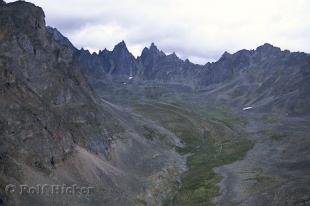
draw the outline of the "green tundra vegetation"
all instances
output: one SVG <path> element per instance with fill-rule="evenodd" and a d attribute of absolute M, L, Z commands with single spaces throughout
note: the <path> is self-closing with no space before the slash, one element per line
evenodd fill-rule
<path fill-rule="evenodd" d="M 137 104 L 134 107 L 136 111 L 157 122 L 177 135 L 184 144 L 184 147 L 175 149 L 182 154 L 188 155 L 187 164 L 188 170 L 183 176 L 181 185 L 170 198 L 166 199 L 162 205 L 213 205 L 212 199 L 219 194 L 219 189 L 218 184 L 222 178 L 212 170 L 216 167 L 234 162 L 243 158 L 247 151 L 252 147 L 252 143 L 246 138 L 243 129 L 246 122 L 231 111 L 228 107 L 222 106 L 213 107 L 206 104 L 194 105 L 188 105 L 177 101 L 175 102 L 171 101 L 165 102 L 155 103 L 151 101 Z M 151 138 L 149 133 L 145 138 Z"/>

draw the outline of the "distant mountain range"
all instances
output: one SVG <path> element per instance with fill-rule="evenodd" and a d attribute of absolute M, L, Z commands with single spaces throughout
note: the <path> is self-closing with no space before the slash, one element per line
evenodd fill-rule
<path fill-rule="evenodd" d="M 92 85 L 97 80 L 108 79 L 115 79 L 134 84 L 144 82 L 148 83 L 152 82 L 185 85 L 196 89 L 200 89 L 217 84 L 227 85 L 222 92 L 227 94 L 229 99 L 240 103 L 249 104 L 255 104 L 271 109 L 285 108 L 290 113 L 302 114 L 310 112 L 310 106 L 306 103 L 309 99 L 310 95 L 309 85 L 310 81 L 309 71 L 310 63 L 310 54 L 299 52 L 291 52 L 287 50 L 282 51 L 280 48 L 267 44 L 260 46 L 255 50 L 242 50 L 232 54 L 225 52 L 217 62 L 200 65 L 194 64 L 187 60 L 183 61 L 174 54 L 167 55 L 161 51 L 152 43 L 150 47 L 143 50 L 141 56 L 135 58 L 128 50 L 124 41 L 122 41 L 114 47 L 113 51 L 104 50 L 93 54 L 86 50 L 74 50 L 74 58 L 76 63 L 86 75 L 92 78 Z M 63 45 L 68 44 L 66 38 L 60 38 Z"/>
<path fill-rule="evenodd" d="M 184 61 L 177 57 L 175 53 L 168 55 L 158 49 L 153 42 L 150 47 L 143 49 L 141 56 L 135 58 L 128 50 L 124 41 L 116 45 L 112 51 L 104 49 L 98 53 L 91 53 L 87 50 L 82 49 L 78 50 L 70 43 L 68 39 L 62 36 L 56 29 L 48 28 L 47 31 L 53 34 L 55 41 L 64 46 L 72 50 L 74 55 L 74 62 L 89 77 L 94 78 L 92 82 L 101 79 L 115 79 L 133 83 L 150 82 L 156 82 L 185 85 L 197 89 L 205 88 L 214 84 L 233 84 L 224 92 L 238 94 L 229 97 L 241 101 L 245 104 L 250 96 L 252 102 L 269 107 L 271 103 L 280 107 L 284 107 L 293 113 L 302 114 L 310 112 L 306 99 L 309 100 L 310 94 L 308 89 L 310 80 L 309 72 L 310 62 L 310 55 L 302 52 L 291 52 L 287 50 L 282 50 L 267 43 L 254 50 L 242 50 L 232 54 L 225 52 L 218 61 L 202 65 L 194 64 L 187 60 Z M 257 76 L 261 78 L 252 79 Z"/>

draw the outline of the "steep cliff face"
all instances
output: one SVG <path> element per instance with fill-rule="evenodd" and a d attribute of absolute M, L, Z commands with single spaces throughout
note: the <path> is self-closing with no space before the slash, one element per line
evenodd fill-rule
<path fill-rule="evenodd" d="M 0 153 L 1 170 L 0 177 L 0 201 L 6 205 L 50 205 L 61 204 L 69 198 L 72 205 L 87 204 L 95 205 L 105 201 L 112 205 L 117 205 L 134 202 L 139 194 L 148 189 L 151 182 L 145 179 L 168 166 L 168 162 L 182 160 L 170 147 L 164 146 L 160 143 L 148 142 L 142 135 L 145 131 L 145 124 L 152 128 L 152 123 L 140 124 L 141 118 L 130 117 L 127 112 L 120 109 L 96 95 L 84 74 L 74 61 L 76 53 L 82 55 L 84 51 L 77 51 L 72 44 L 55 29 L 45 26 L 44 14 L 41 8 L 27 2 L 20 1 L 1 5 L 0 10 L 0 117 L 0 132 L 1 136 Z M 23 184 L 33 185 L 38 184 L 69 184 L 74 182 L 86 186 L 92 185 L 97 188 L 97 192 L 93 195 L 91 200 L 65 196 L 61 197 L 11 194 L 5 192 L 5 185 L 12 184 L 18 185 Z M 135 59 L 120 44 L 111 54 L 111 63 L 120 72 L 125 72 L 125 64 L 115 64 L 123 61 L 128 64 Z M 177 138 L 162 128 L 154 128 L 155 131 L 162 130 L 158 133 L 167 133 L 170 137 L 171 144 L 178 144 Z M 151 159 L 152 155 L 161 153 L 163 158 Z M 152 167 L 152 171 L 146 169 L 141 172 L 141 163 L 145 168 Z M 160 201 L 154 198 L 148 201 Z M 112 69 L 106 72 L 114 73 Z"/>
<path fill-rule="evenodd" d="M 44 14 L 41 8 L 25 2 L 15 2 L 17 3 L 7 4 L 1 8 L 1 30 L 3 34 L 0 47 L 1 53 L 1 99 L 3 111 L 1 115 L 5 126 L 6 135 L 12 135 L 10 131 L 14 132 L 15 136 L 19 136 L 12 146 L 21 147 L 26 146 L 21 142 L 30 141 L 26 145 L 32 145 L 25 152 L 38 158 L 38 162 L 44 167 L 51 168 L 50 161 L 53 157 L 55 162 L 60 161 L 66 154 L 72 152 L 72 146 L 74 142 L 81 142 L 72 134 L 80 132 L 78 130 L 68 131 L 67 126 L 69 118 L 73 122 L 83 119 L 96 122 L 96 101 L 87 82 L 81 73 L 76 70 L 72 70 L 72 64 L 73 54 L 72 50 L 65 45 L 60 44 L 54 40 L 54 36 L 46 30 L 44 19 Z M 75 114 L 73 112 L 66 115 L 63 113 L 66 107 L 71 106 L 76 108 L 80 107 L 85 113 L 79 112 Z M 33 126 L 35 130 L 30 134 L 24 134 Z M 47 148 L 41 148 L 42 141 L 46 141 Z M 102 141 L 107 138 L 106 135 L 102 135 Z M 28 155 L 15 154 L 27 158 Z M 6 152 L 13 152 L 13 150 L 9 150 Z"/>
<path fill-rule="evenodd" d="M 111 63 L 111 67 L 109 71 L 110 74 L 119 75 L 131 76 L 135 76 L 137 74 L 138 66 L 134 57 L 128 50 L 126 45 L 124 41 L 122 41 L 114 47 L 114 48 L 110 55 Z"/>
<path fill-rule="evenodd" d="M 56 122 L 56 114 L 50 111 L 49 104 L 55 104 L 59 101 L 56 96 L 51 96 L 52 93 L 59 94 L 66 89 L 61 85 L 54 87 L 61 79 L 57 78 L 57 73 L 61 72 L 52 70 L 57 65 L 68 69 L 68 60 L 73 53 L 64 47 L 60 55 L 61 48 L 57 45 L 52 45 L 45 34 L 45 24 L 43 11 L 39 8 L 24 2 L 19 2 L 13 5 L 8 4 L 1 8 L 1 30 L 2 34 L 1 43 L 1 100 L 3 132 L 8 132 L 3 138 L 9 138 L 9 135 L 16 134 L 20 137 L 13 141 L 6 140 L 9 144 L 4 152 L 14 152 L 10 147 L 19 147 L 23 146 L 22 141 L 26 141 L 28 136 L 30 141 L 36 144 L 41 144 L 30 138 L 35 134 L 23 134 L 25 129 L 29 126 L 37 122 L 37 128 L 38 136 L 42 136 L 42 140 L 48 141 L 51 135 L 51 130 L 57 129 L 58 125 L 50 125 L 53 120 Z M 33 155 L 41 157 L 47 164 L 53 156 L 52 152 L 53 148 L 57 148 L 59 154 L 70 150 L 71 134 L 63 133 L 64 138 L 59 142 L 51 140 L 50 146 L 39 155 L 38 151 L 32 151 L 39 148 L 35 147 L 26 151 Z M 66 96 L 58 97 L 60 99 L 69 99 L 73 91 L 68 89 Z M 63 131 L 61 123 L 59 127 L 59 132 Z M 46 56 L 46 50 L 51 52 Z M 44 109 L 46 113 L 39 112 Z M 24 112 L 19 111 L 23 108 Z M 50 122 L 45 120 L 51 119 Z M 56 157 L 57 160 L 61 157 Z"/>

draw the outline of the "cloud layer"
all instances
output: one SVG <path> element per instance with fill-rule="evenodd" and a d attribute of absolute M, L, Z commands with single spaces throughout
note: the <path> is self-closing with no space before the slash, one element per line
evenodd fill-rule
<path fill-rule="evenodd" d="M 116 43 L 125 40 L 129 49 L 134 55 L 138 56 L 143 48 L 153 42 L 161 49 L 168 53 L 175 51 L 182 59 L 188 58 L 195 63 L 204 63 L 217 60 L 224 51 L 233 52 L 242 49 L 253 49 L 266 42 L 289 50 L 310 52 L 310 1 L 306 0 L 216 0 L 128 0 L 55 0 L 51 1 L 43 0 L 28 0 L 45 9 L 47 25 L 58 28 L 63 34 L 69 38 L 76 47 L 83 47 L 95 51 L 106 48 L 111 50 Z"/>

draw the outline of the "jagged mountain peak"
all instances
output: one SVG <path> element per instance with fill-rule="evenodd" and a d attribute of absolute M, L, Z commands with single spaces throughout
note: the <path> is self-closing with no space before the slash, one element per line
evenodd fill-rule
<path fill-rule="evenodd" d="M 83 46 L 80 50 L 81 52 L 85 52 L 90 54 L 90 51 L 88 49 L 84 49 Z"/>
<path fill-rule="evenodd" d="M 149 48 L 147 47 L 144 48 L 141 54 L 141 58 L 143 59 L 147 58 L 147 56 L 159 57 L 160 56 L 166 56 L 166 55 L 163 51 L 159 50 L 157 46 L 153 43 L 152 42 Z"/>
<path fill-rule="evenodd" d="M 147 65 L 152 64 L 160 58 L 163 57 L 167 56 L 166 55 L 163 51 L 160 51 L 154 43 L 151 43 L 150 47 L 145 47 L 142 52 L 140 57 L 138 57 L 142 62 L 142 63 Z"/>
<path fill-rule="evenodd" d="M 278 47 L 276 47 L 268 43 L 266 43 L 262 45 L 258 47 L 257 47 L 255 51 L 261 53 L 265 53 L 267 54 L 277 52 L 281 52 L 281 49 Z"/>
<path fill-rule="evenodd" d="M 220 58 L 219 61 L 224 60 L 230 57 L 231 56 L 233 55 L 229 53 L 230 52 L 225 51 Z"/>
<path fill-rule="evenodd" d="M 264 48 L 276 48 L 276 47 L 269 43 L 264 43 L 264 44 L 258 47 L 259 49 L 259 47 Z"/>
<path fill-rule="evenodd" d="M 216 62 L 215 63 L 225 62 L 227 63 L 232 61 L 237 64 L 239 63 L 243 63 L 248 62 L 251 58 L 255 57 L 257 61 L 258 60 L 262 58 L 274 56 L 275 57 L 280 57 L 282 53 L 281 49 L 278 47 L 276 47 L 268 43 L 266 43 L 262 45 L 257 47 L 255 50 L 249 50 L 243 49 L 238 51 L 234 53 L 230 53 L 226 51 L 221 55 L 220 59 Z"/>
<path fill-rule="evenodd" d="M 98 55 L 106 55 L 110 53 L 112 51 L 110 51 L 105 48 L 106 49 L 100 50 L 99 49 Z"/>
<path fill-rule="evenodd" d="M 48 26 L 46 28 L 47 32 L 49 32 L 52 36 L 54 40 L 63 45 L 69 48 L 74 51 L 77 50 L 69 40 L 69 39 L 64 36 L 55 28 Z"/>
<path fill-rule="evenodd" d="M 180 60 L 180 59 L 174 51 L 173 53 L 172 53 L 166 56 L 169 58 L 176 60 Z"/>
<path fill-rule="evenodd" d="M 30 35 L 35 33 L 40 30 L 45 29 L 45 16 L 44 12 L 42 8 L 35 5 L 34 4 L 22 1 L 18 1 L 5 4 L 2 0 L 1 4 L 5 5 L 0 12 L 1 15 L 6 16 L 11 16 L 12 18 L 8 21 L 4 21 L 2 26 L 6 26 L 10 27 L 13 25 L 19 25 L 18 30 L 14 31 L 17 32 L 23 31 L 27 34 Z"/>
<path fill-rule="evenodd" d="M 0 3 L 4 3 L 8 6 L 12 7 L 17 10 L 27 9 L 35 9 L 33 10 L 37 9 L 41 10 L 40 12 L 42 13 L 45 18 L 44 12 L 42 8 L 38 6 L 33 3 L 21 0 L 16 1 L 7 3 L 5 1 L 1 0 L 0 1 L 3 1 Z M 28 13 L 27 10 L 25 10 L 25 13 Z"/>
<path fill-rule="evenodd" d="M 127 46 L 124 40 L 123 39 L 120 43 L 116 44 L 112 52 L 120 52 L 124 51 L 129 53 Z"/>
<path fill-rule="evenodd" d="M 231 55 L 229 52 L 225 51 L 222 56 L 227 56 Z"/>
<path fill-rule="evenodd" d="M 150 51 L 156 52 L 160 52 L 155 44 L 152 42 L 150 46 Z"/>

